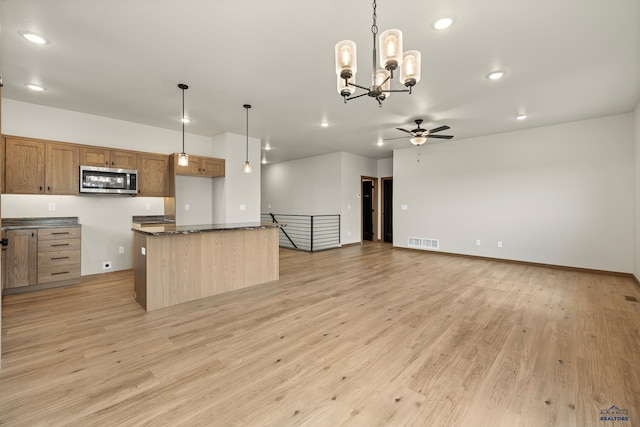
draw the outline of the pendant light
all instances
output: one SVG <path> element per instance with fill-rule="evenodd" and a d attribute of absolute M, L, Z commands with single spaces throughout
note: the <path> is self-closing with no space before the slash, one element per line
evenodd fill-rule
<path fill-rule="evenodd" d="M 185 132 L 184 128 L 186 119 L 185 120 L 184 107 L 184 90 L 188 89 L 188 85 L 182 83 L 177 85 L 182 91 L 182 114 L 181 118 L 182 126 L 182 151 L 179 156 L 178 165 L 184 167 L 188 166 L 188 156 L 185 151 Z"/>
<path fill-rule="evenodd" d="M 243 106 L 246 110 L 246 160 L 243 167 L 243 172 L 246 173 L 251 173 L 252 169 L 251 164 L 248 158 L 248 134 L 249 118 L 248 114 L 249 110 L 252 106 L 248 104 L 244 104 Z"/>
<path fill-rule="evenodd" d="M 335 60 L 337 79 L 337 91 L 343 98 L 345 103 L 349 100 L 359 98 L 366 95 L 375 99 L 381 108 L 382 101 L 389 97 L 392 92 L 403 92 L 412 93 L 412 88 L 420 81 L 421 63 L 421 53 L 415 49 L 403 53 L 403 39 L 401 30 L 393 29 L 385 31 L 379 36 L 380 50 L 379 65 L 383 68 L 378 68 L 378 60 L 377 37 L 378 32 L 377 21 L 377 2 L 373 0 L 373 24 L 371 28 L 373 43 L 373 56 L 371 86 L 367 87 L 355 83 L 355 77 L 357 70 L 356 43 L 350 40 L 343 40 L 335 45 Z M 391 89 L 391 81 L 394 77 L 394 71 L 399 69 L 400 75 L 400 82 L 408 89 Z M 357 88 L 366 91 L 358 95 L 353 95 Z"/>

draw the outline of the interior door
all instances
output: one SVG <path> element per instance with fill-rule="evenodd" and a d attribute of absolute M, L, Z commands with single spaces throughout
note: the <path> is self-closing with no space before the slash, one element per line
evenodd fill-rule
<path fill-rule="evenodd" d="M 392 202 L 393 198 L 393 181 L 391 177 L 387 179 L 383 179 L 383 238 L 384 242 L 393 243 L 393 226 L 392 228 L 393 220 L 392 214 L 393 212 L 393 206 Z"/>
<path fill-rule="evenodd" d="M 362 235 L 363 240 L 372 241 L 374 232 L 373 227 L 373 181 L 362 181 Z"/>

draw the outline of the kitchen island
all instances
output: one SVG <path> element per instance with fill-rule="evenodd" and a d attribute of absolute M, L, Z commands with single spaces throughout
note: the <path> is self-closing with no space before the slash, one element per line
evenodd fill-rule
<path fill-rule="evenodd" d="M 145 310 L 150 311 L 279 279 L 279 225 L 270 223 L 239 223 L 235 224 L 213 224 L 176 226 L 172 224 L 133 224 L 134 282 L 135 299 Z"/>

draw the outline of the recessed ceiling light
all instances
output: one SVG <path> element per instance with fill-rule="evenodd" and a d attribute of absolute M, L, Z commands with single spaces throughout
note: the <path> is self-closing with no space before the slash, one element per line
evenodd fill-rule
<path fill-rule="evenodd" d="M 527 115 L 525 114 L 520 114 L 515 117 L 518 120 L 525 120 L 527 117 Z"/>
<path fill-rule="evenodd" d="M 385 143 L 381 140 L 377 142 L 378 147 L 379 146 L 383 146 L 384 144 Z"/>
<path fill-rule="evenodd" d="M 41 45 L 50 43 L 47 39 L 40 35 L 36 33 L 29 31 L 25 30 L 21 30 L 17 32 L 27 40 L 35 44 L 39 44 Z"/>
<path fill-rule="evenodd" d="M 271 148 L 270 144 L 267 143 L 264 148 L 266 151 L 270 151 L 271 149 Z"/>
<path fill-rule="evenodd" d="M 261 162 L 262 164 L 266 164 L 267 162 L 266 158 L 263 158 Z"/>
<path fill-rule="evenodd" d="M 327 121 L 323 121 L 322 123 L 321 121 L 321 127 L 325 128 L 329 126 L 329 123 Z"/>
<path fill-rule="evenodd" d="M 186 124 L 190 122 L 190 119 L 189 118 L 185 116 L 186 117 L 181 118 L 181 122 L 182 122 Z"/>
<path fill-rule="evenodd" d="M 41 92 L 45 90 L 45 88 L 36 84 L 25 84 L 28 88 L 32 90 L 32 91 Z"/>
<path fill-rule="evenodd" d="M 437 30 L 441 30 L 449 28 L 454 22 L 455 20 L 453 16 L 452 15 L 448 15 L 439 18 L 432 22 L 432 27 Z"/>
<path fill-rule="evenodd" d="M 488 74 L 487 77 L 488 78 L 492 80 L 497 80 L 503 77 L 506 73 L 506 72 L 501 70 L 497 70 Z"/>

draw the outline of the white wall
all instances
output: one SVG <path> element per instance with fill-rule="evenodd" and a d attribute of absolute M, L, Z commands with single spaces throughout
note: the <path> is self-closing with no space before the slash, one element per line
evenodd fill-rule
<path fill-rule="evenodd" d="M 341 244 L 360 242 L 361 217 L 360 182 L 361 176 L 377 176 L 378 161 L 348 153 L 334 153 L 314 157 L 267 165 L 263 166 L 262 189 L 262 213 L 270 213 L 310 215 L 341 215 Z"/>
<path fill-rule="evenodd" d="M 261 144 L 259 139 L 250 137 L 248 140 L 249 160 L 252 166 L 252 173 L 248 174 L 243 173 L 242 169 L 247 156 L 247 141 L 246 136 L 227 133 L 213 137 L 213 156 L 226 159 L 225 166 L 225 179 L 213 179 L 213 197 L 212 201 L 213 223 L 237 223 L 260 222 L 261 178 L 260 148 Z"/>
<path fill-rule="evenodd" d="M 633 173 L 633 114 L 619 115 L 422 147 L 419 164 L 414 147 L 394 151 L 394 245 L 406 247 L 408 236 L 440 239 L 441 251 L 620 272 L 631 272 L 633 268 Z M 497 248 L 497 241 L 503 241 L 503 248 Z M 476 239 L 481 240 L 481 246 L 476 246 Z M 401 205 L 409 208 L 401 211 Z"/>
<path fill-rule="evenodd" d="M 390 177 L 394 176 L 393 175 L 393 158 L 390 158 L 386 159 L 382 159 L 378 160 L 378 169 L 377 176 L 381 178 Z"/>
<path fill-rule="evenodd" d="M 2 196 L 2 218 L 77 216 L 82 226 L 82 275 L 102 273 L 102 261 L 112 261 L 113 271 L 131 269 L 131 217 L 135 215 L 164 215 L 164 199 L 160 197 L 83 196 L 6 195 Z M 2 128 L 4 134 L 166 154 L 178 152 L 182 149 L 182 126 L 177 124 L 175 131 L 54 108 L 5 99 L 2 106 Z M 177 220 L 186 224 L 211 223 L 215 204 L 225 200 L 214 200 L 213 185 L 210 179 L 193 177 L 178 177 Z M 233 157 L 226 161 L 227 177 L 214 179 L 215 184 L 231 187 L 231 194 L 236 191 L 243 192 L 238 197 L 246 203 L 251 218 L 235 214 L 226 215 L 234 222 L 259 221 L 260 180 L 259 159 L 259 141 L 253 141 L 253 149 L 258 152 L 252 160 L 256 168 L 251 183 L 247 185 L 235 172 L 240 170 L 244 157 L 244 141 L 241 148 L 227 150 Z M 214 145 L 211 138 L 186 133 L 185 146 L 187 153 L 206 156 L 214 156 Z M 50 201 L 56 203 L 56 211 L 48 211 Z M 119 246 L 125 247 L 125 254 L 118 254 Z M 240 137 L 236 135 L 223 137 L 230 140 Z M 187 202 L 191 208 L 188 212 L 183 209 Z M 240 151 L 242 159 L 237 159 Z"/>
<path fill-rule="evenodd" d="M 263 165 L 262 184 L 262 213 L 270 213 L 305 215 L 326 215 L 339 214 L 341 210 L 341 153 L 330 154 L 272 164 Z"/>
<path fill-rule="evenodd" d="M 635 185 L 634 198 L 635 202 L 634 217 L 634 274 L 637 279 L 640 280 L 640 103 L 636 106 L 634 115 L 635 129 L 635 146 L 634 144 L 635 152 L 634 160 L 635 170 Z"/>

